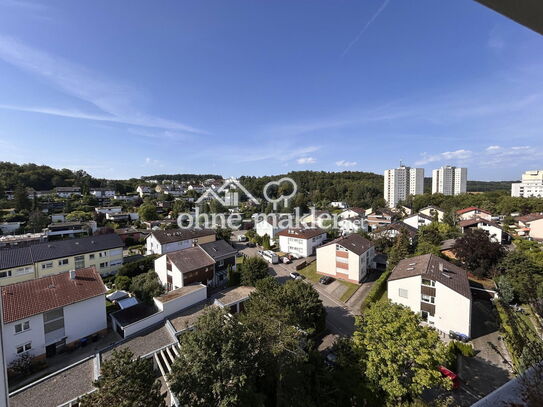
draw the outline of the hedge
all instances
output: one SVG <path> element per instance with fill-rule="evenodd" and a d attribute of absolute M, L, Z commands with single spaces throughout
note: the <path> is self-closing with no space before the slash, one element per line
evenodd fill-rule
<path fill-rule="evenodd" d="M 129 263 L 122 265 L 117 274 L 119 276 L 127 276 L 131 278 L 135 277 L 137 275 L 145 273 L 154 267 L 154 260 L 159 256 L 155 255 L 151 255 L 145 257 L 142 259 Z"/>
<path fill-rule="evenodd" d="M 369 292 L 367 296 L 364 300 L 361 305 L 361 311 L 368 307 L 375 302 L 379 301 L 387 289 L 387 282 L 392 270 L 389 270 L 382 273 L 380 277 L 375 281 Z"/>

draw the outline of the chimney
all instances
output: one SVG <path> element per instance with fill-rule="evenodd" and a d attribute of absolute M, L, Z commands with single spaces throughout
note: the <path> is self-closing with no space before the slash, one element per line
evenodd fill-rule
<path fill-rule="evenodd" d="M 75 270 L 70 270 L 69 272 L 69 276 L 70 280 L 75 280 L 76 276 L 76 274 Z"/>

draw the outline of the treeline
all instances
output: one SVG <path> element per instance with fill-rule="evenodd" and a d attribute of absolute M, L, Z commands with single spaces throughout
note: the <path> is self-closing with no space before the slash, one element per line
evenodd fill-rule
<path fill-rule="evenodd" d="M 467 180 L 467 192 L 478 192 L 501 191 L 511 191 L 511 183 L 520 181 L 473 181 Z M 424 193 L 432 193 L 432 177 L 424 177 Z"/>
<path fill-rule="evenodd" d="M 489 211 L 494 214 L 508 215 L 512 213 L 517 212 L 524 214 L 535 212 L 543 212 L 543 199 L 537 198 L 527 198 L 511 197 L 509 192 L 503 191 L 494 191 L 477 194 L 464 194 L 453 196 L 447 196 L 440 194 L 430 194 L 428 193 L 411 197 L 404 204 L 417 211 L 424 207 L 431 205 L 437 206 L 448 212 L 472 206 L 475 206 Z"/>
<path fill-rule="evenodd" d="M 214 179 L 218 180 L 222 179 L 222 176 L 215 174 L 160 174 L 158 175 L 144 176 L 140 179 L 147 180 L 157 180 L 161 182 L 165 180 L 172 180 L 182 182 L 202 182 L 208 179 Z"/>
<path fill-rule="evenodd" d="M 325 206 L 331 201 L 345 201 L 352 206 L 368 207 L 384 205 L 383 194 L 383 176 L 374 173 L 347 171 L 343 172 L 305 171 L 296 171 L 281 175 L 257 177 L 251 176 L 240 176 L 240 183 L 258 198 L 263 198 L 263 188 L 269 181 L 276 181 L 283 177 L 291 177 L 297 184 L 298 191 L 297 199 L 319 206 Z"/>

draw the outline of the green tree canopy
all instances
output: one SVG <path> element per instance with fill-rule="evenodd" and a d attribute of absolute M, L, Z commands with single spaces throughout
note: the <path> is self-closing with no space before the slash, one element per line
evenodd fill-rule
<path fill-rule="evenodd" d="M 158 217 L 155 205 L 150 203 L 146 203 L 146 204 L 141 205 L 138 210 L 138 214 L 143 221 L 147 221 L 156 220 L 158 219 Z"/>
<path fill-rule="evenodd" d="M 494 267 L 501 259 L 505 255 L 505 251 L 503 247 L 500 243 L 491 241 L 487 231 L 479 229 L 468 229 L 461 238 L 457 239 L 453 248 L 455 254 L 465 265 L 468 270 L 480 277 L 489 277 L 492 273 Z"/>
<path fill-rule="evenodd" d="M 136 297 L 142 301 L 150 303 L 154 297 L 160 296 L 164 293 L 164 289 L 159 280 L 157 275 L 154 270 L 151 270 L 146 273 L 135 276 L 132 280 L 130 287 L 130 291 L 134 293 Z"/>
<path fill-rule="evenodd" d="M 406 307 L 388 302 L 378 302 L 371 307 L 357 321 L 357 329 L 353 336 L 353 344 L 367 378 L 376 394 L 382 393 L 389 404 L 394 405 L 402 401 L 412 400 L 421 395 L 424 390 L 437 387 L 450 387 L 449 379 L 444 379 L 439 371 L 438 366 L 444 364 L 447 358 L 447 351 L 436 331 L 420 325 L 420 318 Z"/>
<path fill-rule="evenodd" d="M 134 354 L 129 349 L 113 350 L 113 356 L 101 363 L 101 377 L 93 383 L 98 390 L 83 397 L 80 403 L 81 407 L 166 407 L 164 394 L 160 392 L 161 386 L 156 377 L 151 359 L 134 358 Z"/>
<path fill-rule="evenodd" d="M 262 257 L 256 256 L 251 257 L 246 257 L 242 264 L 238 265 L 239 270 L 241 277 L 241 284 L 249 286 L 255 286 L 257 281 L 266 277 L 269 275 L 268 270 L 269 265 Z"/>

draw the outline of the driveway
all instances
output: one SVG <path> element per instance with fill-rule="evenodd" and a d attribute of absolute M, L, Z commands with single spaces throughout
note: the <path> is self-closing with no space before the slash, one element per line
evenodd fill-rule
<path fill-rule="evenodd" d="M 306 282 L 311 284 L 315 288 L 319 295 L 327 312 L 326 324 L 329 331 L 333 334 L 345 336 L 350 336 L 354 331 L 354 317 L 349 308 L 345 304 L 340 302 L 334 295 L 326 290 L 327 286 L 322 286 L 317 283 L 314 284 L 306 280 Z M 295 263 L 287 264 L 279 263 L 270 265 L 270 273 L 282 283 L 290 279 L 289 273 L 295 270 Z M 236 248 L 244 254 L 248 256 L 256 256 L 259 249 L 247 247 L 246 243 L 238 242 L 233 242 Z"/>

